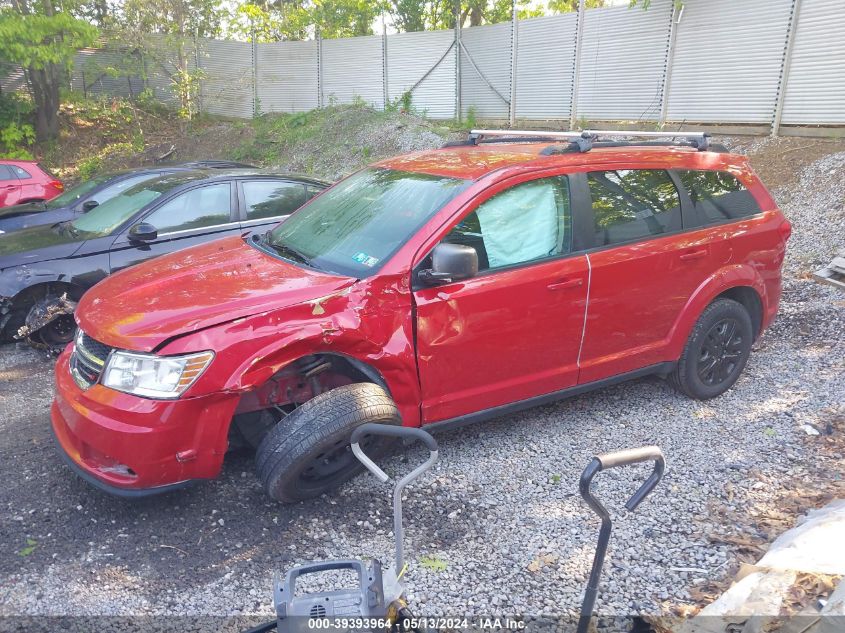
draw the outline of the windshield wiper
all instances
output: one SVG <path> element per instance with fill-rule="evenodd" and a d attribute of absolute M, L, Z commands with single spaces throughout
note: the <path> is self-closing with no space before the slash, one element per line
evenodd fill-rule
<path fill-rule="evenodd" d="M 313 268 L 318 268 L 311 259 L 293 247 L 283 244 L 277 244 L 270 241 L 268 231 L 260 236 L 257 240 L 253 237 L 254 241 L 257 241 L 266 248 L 272 249 L 280 256 L 291 261 L 301 263 Z"/>
<path fill-rule="evenodd" d="M 75 238 L 79 236 L 79 231 L 72 225 L 71 221 L 65 221 L 57 224 L 56 227 L 60 233 L 65 233 Z"/>

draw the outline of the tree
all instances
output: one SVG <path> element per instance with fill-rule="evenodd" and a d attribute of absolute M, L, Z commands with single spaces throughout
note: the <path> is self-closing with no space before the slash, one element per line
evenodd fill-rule
<path fill-rule="evenodd" d="M 146 73 L 160 73 L 167 77 L 180 105 L 180 114 L 186 118 L 191 118 L 198 108 L 199 81 L 202 73 L 192 63 L 196 55 L 195 47 L 197 38 L 220 36 L 225 15 L 219 0 L 124 0 L 123 4 L 108 22 L 110 39 L 119 47 L 137 52 L 145 61 Z"/>
<path fill-rule="evenodd" d="M 228 26 L 229 34 L 242 39 L 249 39 L 254 35 L 258 41 L 301 40 L 316 34 L 317 29 L 325 37 L 332 38 L 368 35 L 373 33 L 373 24 L 381 13 L 383 8 L 382 0 L 252 0 L 238 6 L 231 15 Z"/>
<path fill-rule="evenodd" d="M 72 65 L 77 49 L 92 45 L 97 37 L 97 28 L 65 12 L 55 9 L 52 0 L 12 0 L 10 7 L 0 9 L 0 59 L 22 66 L 35 106 L 35 130 L 37 140 L 42 141 L 57 137 L 59 130 L 58 112 L 59 108 L 59 92 Z"/>
<path fill-rule="evenodd" d="M 547 5 L 550 12 L 559 14 L 578 11 L 579 5 L 579 0 L 549 0 L 548 5 Z M 605 6 L 605 0 L 586 0 L 585 5 L 585 9 L 598 8 Z"/>

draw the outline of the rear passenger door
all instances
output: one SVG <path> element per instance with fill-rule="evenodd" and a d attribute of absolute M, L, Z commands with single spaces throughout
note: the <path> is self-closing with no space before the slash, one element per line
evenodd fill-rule
<path fill-rule="evenodd" d="M 580 182 L 589 190 L 589 223 L 593 228 L 593 245 L 589 255 L 591 275 L 587 321 L 580 363 L 579 383 L 591 382 L 668 360 L 664 355 L 671 328 L 687 300 L 712 268 L 710 243 L 705 237 L 696 238 L 684 232 L 684 227 L 695 223 L 687 208 L 682 212 L 681 196 L 676 177 L 663 169 L 620 169 L 586 172 Z"/>
<path fill-rule="evenodd" d="M 252 232 L 262 233 L 283 220 L 305 203 L 307 196 L 306 188 L 304 184 L 278 180 L 262 179 L 260 180 L 247 180 L 239 182 L 239 198 L 242 211 L 240 224 L 242 229 Z"/>
<path fill-rule="evenodd" d="M 10 166 L 4 165 L 0 165 L 0 207 L 10 206 L 19 203 L 21 186 L 18 178 L 13 171 Z"/>
<path fill-rule="evenodd" d="M 231 182 L 217 182 L 200 186 L 178 194 L 157 206 L 133 223 L 143 222 L 154 226 L 158 233 L 157 238 L 150 242 L 134 242 L 128 238 L 128 228 L 115 241 L 110 258 L 112 272 L 154 257 L 223 237 L 240 234 L 241 230 L 235 214 Z"/>

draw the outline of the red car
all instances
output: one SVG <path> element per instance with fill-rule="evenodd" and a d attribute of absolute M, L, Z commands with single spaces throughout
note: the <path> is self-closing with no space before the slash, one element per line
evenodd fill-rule
<path fill-rule="evenodd" d="M 47 201 L 61 194 L 64 189 L 64 184 L 54 176 L 41 165 L 33 161 L 7 160 L 0 160 L 0 208 L 30 202 Z"/>
<path fill-rule="evenodd" d="M 744 157 L 708 149 L 706 135 L 675 143 L 601 141 L 599 137 L 509 143 L 488 132 L 462 145 L 401 156 L 375 164 L 334 185 L 263 236 L 226 238 L 159 258 L 108 277 L 83 296 L 75 314 L 81 332 L 59 357 L 51 425 L 70 466 L 96 487 L 127 496 L 147 495 L 218 475 L 229 446 L 243 440 L 257 446 L 257 472 L 270 496 L 287 503 L 321 494 L 354 475 L 358 466 L 347 445 L 351 430 L 365 421 L 445 428 L 494 417 L 632 378 L 655 373 L 692 398 L 712 398 L 731 388 L 744 368 L 753 342 L 776 316 L 781 290 L 781 268 L 791 227 Z M 373 436 L 366 452 L 374 455 L 388 448 Z"/>

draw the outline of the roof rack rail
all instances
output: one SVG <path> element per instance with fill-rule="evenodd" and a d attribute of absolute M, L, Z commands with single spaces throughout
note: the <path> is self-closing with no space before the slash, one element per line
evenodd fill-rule
<path fill-rule="evenodd" d="M 594 147 L 654 146 L 680 146 L 689 147 L 702 151 L 711 149 L 710 134 L 703 132 L 644 132 L 629 130 L 542 131 L 478 129 L 471 130 L 466 141 L 461 141 L 448 143 L 443 147 L 463 145 L 477 145 L 481 143 L 536 142 L 565 140 L 570 142 L 566 145 L 546 148 L 542 153 L 550 154 L 574 151 L 581 152 L 588 152 Z M 609 141 L 604 139 L 621 139 L 619 138 L 672 139 L 668 142 L 619 140 Z"/>

